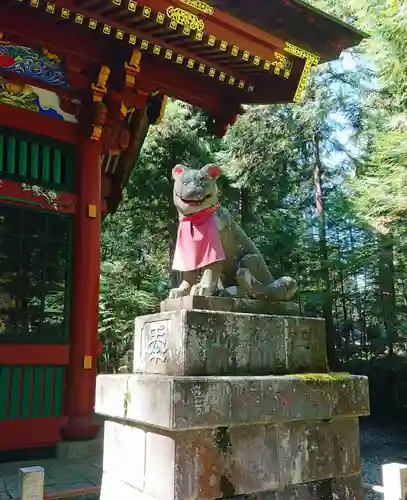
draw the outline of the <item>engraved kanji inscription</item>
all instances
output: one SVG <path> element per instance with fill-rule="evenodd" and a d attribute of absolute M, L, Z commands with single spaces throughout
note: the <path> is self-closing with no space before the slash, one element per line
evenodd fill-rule
<path fill-rule="evenodd" d="M 148 325 L 147 328 L 147 346 L 146 351 L 149 362 L 155 362 L 156 364 L 165 362 L 167 358 L 168 346 L 168 322 L 156 322 Z"/>
<path fill-rule="evenodd" d="M 208 409 L 208 400 L 207 402 L 208 396 L 202 390 L 201 386 L 199 385 L 193 385 L 191 393 L 192 391 L 194 405 L 195 409 L 197 415 L 200 416 L 206 413 L 207 413 Z"/>

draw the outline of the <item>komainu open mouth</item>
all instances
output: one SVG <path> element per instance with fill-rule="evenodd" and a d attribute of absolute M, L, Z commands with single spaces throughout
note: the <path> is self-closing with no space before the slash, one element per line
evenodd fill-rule
<path fill-rule="evenodd" d="M 201 204 L 212 197 L 212 196 L 213 195 L 209 194 L 204 197 L 205 198 L 199 199 L 189 199 L 187 200 L 180 197 L 181 201 L 186 204 L 192 206 L 196 206 Z"/>

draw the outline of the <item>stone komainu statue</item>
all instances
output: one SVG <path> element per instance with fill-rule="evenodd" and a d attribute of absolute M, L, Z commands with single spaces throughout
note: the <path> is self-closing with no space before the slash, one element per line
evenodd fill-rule
<path fill-rule="evenodd" d="M 173 269 L 182 272 L 182 284 L 170 292 L 170 299 L 189 295 L 210 296 L 220 295 L 264 299 L 271 301 L 287 301 L 297 292 L 296 281 L 289 277 L 274 279 L 257 247 L 236 222 L 228 210 L 219 205 L 216 180 L 222 170 L 214 165 L 208 165 L 199 170 L 190 169 L 178 164 L 173 170 L 174 185 L 173 198 L 180 217 L 177 243 L 173 263 Z"/>

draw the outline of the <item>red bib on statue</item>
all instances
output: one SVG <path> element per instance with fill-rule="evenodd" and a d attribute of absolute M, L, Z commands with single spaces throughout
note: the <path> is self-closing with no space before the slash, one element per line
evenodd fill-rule
<path fill-rule="evenodd" d="M 172 268 L 178 271 L 190 271 L 207 266 L 215 262 L 224 260 L 225 256 L 218 229 L 215 216 L 216 208 L 208 208 L 180 219 L 177 241 Z"/>

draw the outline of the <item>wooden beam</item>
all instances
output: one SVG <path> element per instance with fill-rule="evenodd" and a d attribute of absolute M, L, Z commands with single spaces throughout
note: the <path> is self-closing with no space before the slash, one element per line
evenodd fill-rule
<path fill-rule="evenodd" d="M 42 345 L 35 344 L 35 345 L 28 344 L 2 343 L 0 351 L 0 365 L 32 365 L 34 361 L 39 365 L 67 365 L 69 362 L 69 345 L 40 344 Z"/>
<path fill-rule="evenodd" d="M 46 19 L 37 18 L 34 23 L 27 10 L 15 9 L 4 18 L 0 9 L 0 28 L 18 36 L 23 32 L 28 45 L 35 45 L 42 44 L 62 54 L 71 53 L 80 56 L 88 61 L 110 64 L 109 54 L 115 55 L 120 54 L 120 58 L 126 59 L 130 53 L 132 46 L 108 38 L 104 38 L 93 33 L 87 34 L 85 30 L 78 31 L 72 24 L 62 24 L 57 26 L 52 22 L 52 18 Z M 141 65 L 141 72 L 138 78 L 139 85 L 148 92 L 159 88 L 167 95 L 184 101 L 192 105 L 200 107 L 209 113 L 218 116 L 225 100 L 225 92 L 228 91 L 229 100 L 238 101 L 241 91 L 216 83 L 209 77 L 205 77 L 191 70 L 183 70 L 177 65 L 160 60 L 157 56 L 150 55 L 143 53 Z"/>
<path fill-rule="evenodd" d="M 216 7 L 214 7 L 215 12 L 213 16 L 203 15 L 201 16 L 205 18 L 205 24 L 208 28 L 212 26 L 212 22 L 219 25 L 225 29 L 243 34 L 245 40 L 242 44 L 242 48 L 254 54 L 258 43 L 262 46 L 266 53 L 270 50 L 274 51 L 275 49 L 282 50 L 284 49 L 285 41 L 275 36 L 239 19 Z M 180 0 L 172 0 L 173 3 L 181 7 L 184 5 Z M 247 9 L 250 10 L 249 2 L 246 3 Z M 256 46 L 252 45 L 256 42 Z"/>
<path fill-rule="evenodd" d="M 263 60 L 274 60 L 273 54 L 275 50 L 283 50 L 285 42 L 278 38 L 268 34 L 260 30 L 252 29 L 253 27 L 215 8 L 215 14 L 211 16 L 201 13 L 198 15 L 205 21 L 205 33 L 215 36 L 217 39 L 227 41 L 230 46 L 236 45 L 243 51 L 247 51 L 251 54 L 260 56 Z M 175 6 L 185 9 L 185 5 L 179 0 L 144 0 L 144 4 L 156 11 L 165 12 L 168 7 Z"/>
<path fill-rule="evenodd" d="M 181 71 L 179 67 L 173 67 L 160 61 L 152 61 L 151 59 L 143 58 L 141 64 L 141 70 L 139 78 L 139 84 L 141 88 L 145 88 L 149 92 L 155 89 L 161 89 L 162 93 L 167 95 L 184 101 L 192 105 L 202 108 L 208 112 L 218 114 L 223 109 L 225 102 L 225 92 L 227 88 L 223 89 L 220 85 L 216 85 L 209 77 L 205 78 L 199 77 L 192 72 L 185 71 Z"/>
<path fill-rule="evenodd" d="M 296 59 L 290 78 L 286 79 L 276 76 L 272 78 L 260 80 L 256 85 L 256 91 L 253 93 L 245 93 L 241 103 L 252 104 L 292 103 L 304 68 L 305 60 Z"/>
<path fill-rule="evenodd" d="M 285 41 L 265 32 L 230 15 L 216 9 L 214 16 L 199 14 L 205 21 L 205 32 L 216 37 L 219 41 L 224 40 L 228 42 L 229 48 L 236 44 L 242 52 L 246 50 L 253 56 L 259 56 L 262 60 L 275 61 L 274 50 L 284 51 Z M 74 11 L 78 11 L 87 17 L 94 18 L 117 29 L 121 29 L 135 35 L 139 38 L 147 39 L 154 44 L 163 45 L 175 52 L 182 52 L 185 57 L 191 57 L 216 69 L 230 74 L 231 68 L 216 67 L 215 63 L 208 61 L 194 53 L 190 53 L 187 49 L 177 47 L 157 39 L 150 35 L 136 30 L 124 22 L 117 22 L 102 15 L 103 10 L 106 10 L 106 6 L 87 9 L 90 5 L 88 1 L 82 2 L 78 6 L 74 0 L 55 0 L 56 3 Z M 185 5 L 178 0 L 144 0 L 143 4 L 150 7 L 153 11 L 165 13 L 167 8 L 174 5 L 185 9 Z M 248 81 L 248 78 L 234 73 L 237 79 Z M 121 13 L 126 14 L 127 10 L 121 9 Z M 237 55 L 236 60 L 241 59 Z"/>
<path fill-rule="evenodd" d="M 215 15 L 211 16 L 199 13 L 199 17 L 203 19 L 205 23 L 205 33 L 215 36 L 218 39 L 227 41 L 230 46 L 237 45 L 242 51 L 247 50 L 253 55 L 258 55 L 264 60 L 274 60 L 273 54 L 275 50 L 283 50 L 285 41 L 266 33 L 247 24 L 215 8 Z M 173 6 L 179 7 L 185 9 L 185 5 L 179 0 L 143 0 L 143 5 L 150 7 L 153 11 L 165 13 L 168 7 Z M 61 5 L 65 0 L 60 0 Z"/>
<path fill-rule="evenodd" d="M 76 197 L 74 194 L 62 192 L 58 194 L 58 198 L 55 200 L 55 204 L 49 203 L 45 197 L 40 197 L 30 191 L 24 191 L 20 182 L 13 181 L 3 178 L 1 183 L 0 198 L 1 203 L 15 204 L 21 206 L 28 206 L 32 208 L 36 208 L 53 212 L 57 209 L 59 213 L 74 214 L 76 210 Z"/>
<path fill-rule="evenodd" d="M 42 135 L 69 143 L 77 143 L 78 126 L 72 123 L 66 122 L 50 116 L 44 115 L 28 110 L 0 103 L 0 125 L 27 131 L 38 135 Z"/>
<path fill-rule="evenodd" d="M 34 8 L 30 11 L 22 8 L 4 12 L 2 8 L 0 10 L 0 28 L 5 34 L 7 39 L 7 33 L 19 37 L 19 39 L 26 40 L 29 46 L 45 46 L 54 48 L 57 52 L 61 51 L 67 54 L 73 54 L 86 60 L 103 64 L 107 61 L 109 52 L 109 41 L 99 40 L 92 33 L 84 31 L 80 35 L 73 25 L 69 24 L 62 24 L 56 25 L 52 20 L 35 16 Z"/>
<path fill-rule="evenodd" d="M 100 24 L 108 24 L 114 29 L 121 29 L 137 37 L 137 39 L 146 40 L 153 45 L 158 45 L 170 50 L 175 54 L 180 53 L 187 59 L 193 59 L 197 64 L 201 63 L 209 67 L 213 68 L 220 73 L 221 72 L 234 76 L 238 80 L 242 80 L 252 84 L 253 82 L 249 75 L 244 75 L 231 68 L 217 63 L 203 57 L 198 54 L 183 47 L 179 47 L 161 39 L 148 32 L 144 32 L 130 27 L 126 27 L 123 23 L 117 22 L 100 14 L 100 9 L 89 10 L 80 6 L 76 6 L 72 0 L 59 0 L 59 4 L 81 14 L 88 19 L 95 18 Z"/>

